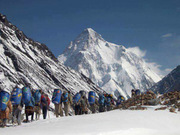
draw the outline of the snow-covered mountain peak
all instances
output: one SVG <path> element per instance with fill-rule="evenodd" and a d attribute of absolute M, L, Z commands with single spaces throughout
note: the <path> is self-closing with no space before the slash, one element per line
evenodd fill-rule
<path fill-rule="evenodd" d="M 131 89 L 137 88 L 145 91 L 161 79 L 153 70 L 143 58 L 142 56 L 139 56 L 135 49 L 128 49 L 121 45 L 117 45 L 104 40 L 101 35 L 96 32 L 90 28 L 83 31 L 75 40 L 70 43 L 69 47 L 65 50 L 63 54 L 58 57 L 58 60 L 62 63 L 84 74 L 88 77 L 92 79 L 96 84 L 106 90 L 107 92 L 112 93 L 116 91 L 116 93 L 119 92 L 124 96 L 127 97 L 131 95 Z"/>
<path fill-rule="evenodd" d="M 82 42 L 82 44 L 87 43 L 87 44 L 91 42 L 91 43 L 97 43 L 99 41 L 104 41 L 104 40 L 101 36 L 100 34 L 99 34 L 91 28 L 86 28 L 88 29 L 84 29 L 81 34 L 79 34 L 77 38 L 73 41 L 75 43 L 73 44 L 80 45 Z M 96 44 L 92 44 L 94 45 Z"/>
<path fill-rule="evenodd" d="M 4 15 L 0 14 L 0 89 L 5 89 L 3 90 L 11 91 L 13 87 L 17 85 L 20 87 L 27 85 L 31 85 L 32 89 L 41 89 L 46 92 L 51 93 L 54 88 L 59 88 L 63 90 L 67 90 L 73 92 L 71 93 L 75 93 L 81 90 L 89 91 L 93 90 L 100 93 L 101 89 L 97 86 L 88 78 L 82 74 L 64 66 L 63 64 L 58 63 L 58 60 L 48 48 L 47 46 L 38 42 L 34 41 L 26 36 L 25 34 L 14 25 L 10 23 Z"/>
<path fill-rule="evenodd" d="M 87 28 L 83 30 L 85 31 L 83 32 L 88 32 L 88 33 L 93 35 L 93 34 L 97 33 L 91 28 Z"/>
<path fill-rule="evenodd" d="M 86 35 L 90 38 L 94 38 L 101 37 L 101 35 L 99 34 L 91 28 L 86 28 L 86 30 L 85 28 L 79 36 Z"/>

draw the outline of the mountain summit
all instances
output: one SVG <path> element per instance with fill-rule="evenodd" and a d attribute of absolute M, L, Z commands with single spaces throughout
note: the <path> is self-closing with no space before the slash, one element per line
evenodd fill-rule
<path fill-rule="evenodd" d="M 64 64 L 84 74 L 88 77 L 99 86 L 108 92 L 115 94 L 119 93 L 127 98 L 131 95 L 131 89 L 137 88 L 141 90 L 141 91 L 145 91 L 152 86 L 156 82 L 158 82 L 161 78 L 152 70 L 148 64 L 142 57 L 137 55 L 133 53 L 132 49 L 128 49 L 121 45 L 117 45 L 106 41 L 101 37 L 102 36 L 90 28 L 86 28 L 74 41 L 73 40 L 63 54 L 58 57 L 59 62 Z"/>
<path fill-rule="evenodd" d="M 89 91 L 93 90 L 98 92 L 102 90 L 94 84 L 90 79 L 79 73 L 59 63 L 57 59 L 47 47 L 47 46 L 38 42 L 34 41 L 28 37 L 14 25 L 10 23 L 4 15 L 0 14 L 0 72 L 0 88 L 9 91 L 11 91 L 13 87 L 17 85 L 20 87 L 27 85 L 31 85 L 32 89 L 41 89 L 46 92 L 51 93 L 54 88 L 59 88 L 63 90 L 67 90 L 73 93 L 77 93 L 75 92 L 82 90 Z"/>

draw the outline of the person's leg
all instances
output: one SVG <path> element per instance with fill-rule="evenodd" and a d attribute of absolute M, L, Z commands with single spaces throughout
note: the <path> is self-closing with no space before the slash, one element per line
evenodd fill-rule
<path fill-rule="evenodd" d="M 63 117 L 63 111 L 62 106 L 63 105 L 59 104 L 59 108 L 60 116 Z"/>
<path fill-rule="evenodd" d="M 74 108 L 76 109 L 74 109 L 75 111 L 75 115 L 79 114 L 78 113 L 77 106 L 76 104 Z"/>
<path fill-rule="evenodd" d="M 3 119 L 3 127 L 5 127 L 7 123 L 7 119 L 5 119 L 7 118 Z"/>
<path fill-rule="evenodd" d="M 88 111 L 85 111 L 85 114 L 88 114 Z"/>
<path fill-rule="evenodd" d="M 82 113 L 81 107 L 82 106 L 78 105 L 78 115 L 81 115 Z"/>
<path fill-rule="evenodd" d="M 38 121 L 40 118 L 41 110 L 40 106 L 38 106 L 38 111 L 37 116 L 38 114 L 37 119 Z"/>
<path fill-rule="evenodd" d="M 67 103 L 64 104 L 65 116 L 66 116 L 70 115 L 68 114 L 69 112 L 69 104 Z"/>
<path fill-rule="evenodd" d="M 28 119 L 28 113 L 26 113 L 26 122 L 30 121 Z"/>
<path fill-rule="evenodd" d="M 59 104 L 54 104 L 55 106 L 55 114 L 57 118 L 59 115 Z"/>
<path fill-rule="evenodd" d="M 21 111 L 19 110 L 17 118 L 17 121 L 18 125 L 21 125 Z"/>
<path fill-rule="evenodd" d="M 34 119 L 34 111 L 31 116 L 31 121 L 35 120 Z"/>
<path fill-rule="evenodd" d="M 44 110 L 45 107 L 42 108 L 43 114 L 43 119 L 45 119 L 45 108 Z"/>
<path fill-rule="evenodd" d="M 13 126 L 15 123 L 16 118 L 15 111 L 15 107 L 13 106 L 12 119 Z"/>
<path fill-rule="evenodd" d="M 95 111 L 95 104 L 93 104 L 92 107 L 92 112 L 94 115 Z"/>
<path fill-rule="evenodd" d="M 5 119 L 7 118 L 3 119 L 3 123 L 2 126 L 5 127 L 7 123 L 7 119 Z"/>
<path fill-rule="evenodd" d="M 102 112 L 102 105 L 99 105 L 99 112 Z"/>
<path fill-rule="evenodd" d="M 35 113 L 36 120 L 38 120 L 38 112 L 36 110 Z"/>
<path fill-rule="evenodd" d="M 47 107 L 45 105 L 43 108 L 43 119 L 46 119 L 47 113 Z"/>

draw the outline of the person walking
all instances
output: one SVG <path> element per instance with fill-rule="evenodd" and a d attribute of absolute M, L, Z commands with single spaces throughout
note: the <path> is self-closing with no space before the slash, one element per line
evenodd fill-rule
<path fill-rule="evenodd" d="M 27 104 L 25 104 L 25 110 L 26 118 L 25 122 L 28 123 L 26 122 L 30 122 L 28 118 L 28 116 L 31 116 L 31 123 L 34 119 L 34 109 L 35 101 L 33 96 L 31 96 L 31 99 L 29 103 Z"/>
<path fill-rule="evenodd" d="M 105 97 L 102 93 L 101 95 L 100 93 L 98 102 L 99 104 L 99 112 L 104 112 L 105 110 Z"/>
<path fill-rule="evenodd" d="M 81 106 L 81 112 L 82 110 L 81 114 L 88 114 L 88 110 L 89 106 L 88 100 L 84 94 L 83 97 L 81 99 L 81 103 L 80 108 Z"/>
<path fill-rule="evenodd" d="M 12 117 L 12 122 L 14 126 L 16 122 L 18 125 L 21 125 L 21 114 L 23 106 L 22 95 L 22 90 L 18 87 L 16 85 L 11 94 L 11 101 L 13 106 Z"/>
<path fill-rule="evenodd" d="M 9 96 L 9 93 L 5 91 L 1 90 L 0 93 L 0 99 L 1 97 L 0 101 L 2 105 L 0 107 L 0 118 L 2 122 L 1 125 L 1 127 L 6 127 L 7 125 L 7 121 L 9 118 L 9 116 L 12 111 L 12 104 L 10 100 L 8 94 Z"/>
<path fill-rule="evenodd" d="M 64 105 L 65 116 L 68 116 L 69 115 L 70 107 L 72 104 L 72 98 L 70 94 L 70 92 L 64 91 L 62 95 L 62 101 Z"/>
<path fill-rule="evenodd" d="M 35 90 L 33 96 L 35 100 L 35 103 L 34 110 L 36 117 L 35 115 L 37 121 L 38 120 L 40 119 L 41 109 L 41 96 L 42 90 Z"/>
<path fill-rule="evenodd" d="M 47 94 L 43 93 L 42 92 L 41 99 L 41 106 L 43 114 L 43 119 L 46 119 L 47 115 L 47 112 L 49 108 L 50 102 L 50 100 Z"/>
<path fill-rule="evenodd" d="M 80 115 L 81 113 L 81 106 L 80 108 L 81 104 L 81 94 L 79 92 L 75 94 L 73 98 L 74 105 L 75 115 Z"/>

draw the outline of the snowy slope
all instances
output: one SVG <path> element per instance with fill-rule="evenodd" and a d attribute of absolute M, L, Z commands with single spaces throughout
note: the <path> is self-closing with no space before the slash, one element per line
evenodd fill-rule
<path fill-rule="evenodd" d="M 10 23 L 4 15 L 0 14 L 0 88 L 10 91 L 16 85 L 22 87 L 27 84 L 31 84 L 31 87 L 35 89 L 40 88 L 47 92 L 51 93 L 52 89 L 56 88 L 60 88 L 64 90 L 72 91 L 73 93 L 80 90 L 91 91 L 89 90 L 100 91 L 101 89 L 91 82 L 91 80 L 83 75 L 73 70 L 68 68 L 61 64 L 59 64 L 57 59 L 47 47 L 46 45 L 36 42 L 29 38 L 25 36 L 26 35 L 15 26 Z"/>
<path fill-rule="evenodd" d="M 179 135 L 180 131 L 180 124 L 179 119 L 180 113 L 178 112 L 177 114 L 166 111 L 154 111 L 153 107 L 151 107 L 147 110 L 141 111 L 119 110 L 103 113 L 87 115 L 75 116 L 69 117 L 53 118 L 45 120 L 35 121 L 31 123 L 26 123 L 20 126 L 15 127 L 11 127 L 0 129 L 0 133 L 3 135 Z"/>
<path fill-rule="evenodd" d="M 157 91 L 162 94 L 173 91 L 180 91 L 180 65 L 178 66 L 166 76 L 160 81 L 154 85 L 151 89 L 154 91 Z"/>
<path fill-rule="evenodd" d="M 106 41 L 97 33 L 93 29 L 89 28 L 85 29 L 74 41 L 73 40 L 63 54 L 58 57 L 58 60 L 62 63 L 84 74 L 88 77 L 99 86 L 106 90 L 106 91 L 111 93 L 115 91 L 119 91 L 123 95 L 126 97 L 130 96 L 131 92 L 130 93 L 131 89 L 137 88 L 144 91 L 151 87 L 154 83 L 159 81 L 161 79 L 150 67 L 142 57 L 138 56 L 134 53 L 133 53 L 132 49 L 128 49 L 121 45 L 117 45 Z"/>

